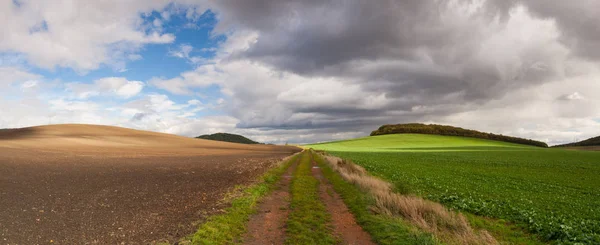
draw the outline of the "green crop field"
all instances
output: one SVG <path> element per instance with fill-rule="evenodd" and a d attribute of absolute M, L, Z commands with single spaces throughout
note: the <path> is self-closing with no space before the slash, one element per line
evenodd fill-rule
<path fill-rule="evenodd" d="M 544 240 L 559 244 L 600 244 L 600 152 L 581 151 L 541 148 L 487 140 L 450 136 L 407 134 L 397 134 L 368 137 L 353 140 L 307 145 L 318 150 L 325 150 L 335 155 L 352 160 L 374 174 L 394 183 L 398 192 L 415 194 L 444 204 L 449 207 L 478 215 L 498 218 L 513 222 L 540 236 Z"/>

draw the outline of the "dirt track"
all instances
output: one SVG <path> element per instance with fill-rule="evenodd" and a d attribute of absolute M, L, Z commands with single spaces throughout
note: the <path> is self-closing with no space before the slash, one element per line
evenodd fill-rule
<path fill-rule="evenodd" d="M 207 214 L 218 212 L 218 202 L 226 191 L 238 184 L 249 183 L 261 174 L 277 160 L 298 150 L 290 147 L 260 146 L 250 146 L 185 138 L 176 136 L 108 127 L 80 125 L 62 125 L 18 131 L 0 131 L 0 244 L 117 244 L 123 242 L 127 244 L 145 244 L 167 240 L 172 241 L 192 233 L 196 228 L 195 222 L 203 219 Z"/>
<path fill-rule="evenodd" d="M 289 215 L 294 209 L 291 205 L 291 196 L 290 189 L 294 178 L 294 174 L 302 160 L 299 157 L 296 162 L 292 163 L 280 180 L 276 189 L 259 204 L 257 213 L 251 217 L 247 225 L 247 231 L 242 240 L 244 245 L 280 244 L 284 244 L 286 240 L 286 225 L 288 221 Z M 355 218 L 346 205 L 341 197 L 334 189 L 332 185 L 323 175 L 317 163 L 314 159 L 314 153 L 309 151 L 305 151 L 300 154 L 310 154 L 311 176 L 320 182 L 318 189 L 320 199 L 331 216 L 332 235 L 336 237 L 339 244 L 352 245 L 372 245 L 373 243 L 370 235 L 357 223 Z"/>
<path fill-rule="evenodd" d="M 300 159 L 298 158 L 287 170 L 278 183 L 275 191 L 269 195 L 260 203 L 257 213 L 251 217 L 247 225 L 247 231 L 243 239 L 245 245 L 283 244 L 285 243 L 285 232 L 286 222 L 289 214 L 290 190 L 290 186 L 292 178 Z"/>
<path fill-rule="evenodd" d="M 341 240 L 343 244 L 352 245 L 374 245 L 369 234 L 363 230 L 361 226 L 357 222 L 353 215 L 348 208 L 339 194 L 334 190 L 332 185 L 323 175 L 320 168 L 314 159 L 315 158 L 311 158 L 313 167 L 311 168 L 313 176 L 319 180 L 319 193 L 321 200 L 322 200 L 331 216 L 335 236 Z"/>

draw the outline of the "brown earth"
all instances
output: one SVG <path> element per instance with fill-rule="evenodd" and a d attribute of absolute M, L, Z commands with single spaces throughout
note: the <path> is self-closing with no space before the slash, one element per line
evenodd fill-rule
<path fill-rule="evenodd" d="M 236 185 L 249 183 L 282 158 L 300 150 L 293 147 L 258 145 L 245 145 L 196 139 L 164 134 L 105 126 L 85 125 L 54 125 L 11 130 L 0 130 L 0 244 L 149 244 L 161 241 L 174 241 L 195 231 L 198 221 L 222 208 L 219 202 L 225 193 Z"/>
<path fill-rule="evenodd" d="M 319 196 L 325 205 L 327 210 L 331 215 L 332 224 L 334 229 L 334 235 L 338 237 L 342 242 L 342 244 L 349 245 L 375 245 L 368 233 L 364 231 L 360 225 L 356 221 L 353 215 L 349 210 L 340 196 L 333 188 L 333 187 L 323 175 L 316 162 L 313 159 L 312 175 L 320 181 L 319 190 Z"/>
<path fill-rule="evenodd" d="M 257 214 L 253 215 L 249 221 L 247 227 L 247 232 L 243 239 L 244 244 L 251 245 L 284 244 L 285 240 L 285 226 L 289 213 L 290 197 L 290 185 L 293 174 L 301 158 L 298 158 L 287 170 L 285 174 L 281 178 L 277 186 L 275 191 L 265 198 L 259 205 Z"/>

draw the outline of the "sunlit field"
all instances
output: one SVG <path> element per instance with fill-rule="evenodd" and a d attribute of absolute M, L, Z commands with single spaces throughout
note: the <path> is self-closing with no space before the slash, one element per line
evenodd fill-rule
<path fill-rule="evenodd" d="M 310 145 L 310 147 L 320 150 L 325 150 L 335 155 L 352 160 L 364 167 L 373 174 L 394 183 L 398 192 L 415 194 L 444 204 L 449 207 L 479 215 L 499 218 L 514 222 L 547 241 L 600 243 L 600 152 L 595 152 L 540 148 L 487 140 L 449 136 L 406 134 L 397 134 L 362 138 L 352 140 Z"/>

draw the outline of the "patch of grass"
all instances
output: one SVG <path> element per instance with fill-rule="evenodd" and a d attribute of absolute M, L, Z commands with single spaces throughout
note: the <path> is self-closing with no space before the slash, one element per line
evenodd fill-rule
<path fill-rule="evenodd" d="M 473 228 L 486 230 L 499 241 L 500 244 L 505 245 L 513 244 L 526 245 L 541 245 L 546 244 L 534 235 L 530 234 L 526 232 L 522 228 L 503 220 L 488 218 L 483 217 L 467 213 L 463 213 Z"/>
<path fill-rule="evenodd" d="M 337 193 L 343 198 L 344 202 L 352 213 L 361 227 L 370 234 L 374 242 L 385 245 L 390 244 L 406 245 L 417 244 L 421 245 L 432 244 L 440 244 L 431 234 L 423 233 L 412 226 L 402 219 L 382 214 L 376 214 L 370 210 L 376 205 L 376 201 L 372 196 L 361 190 L 357 186 L 347 182 L 327 165 L 322 158 L 316 156 L 315 159 L 319 165 L 323 174 L 330 182 Z"/>
<path fill-rule="evenodd" d="M 188 240 L 193 244 L 232 244 L 239 240 L 242 235 L 246 232 L 246 225 L 251 215 L 256 212 L 258 202 L 273 190 L 275 185 L 282 175 L 290 165 L 298 159 L 298 154 L 279 166 L 272 169 L 263 175 L 260 183 L 254 184 L 248 187 L 241 187 L 231 202 L 231 206 L 225 210 L 225 213 L 209 217 L 207 221 L 201 225 L 196 233 Z"/>
<path fill-rule="evenodd" d="M 539 236 L 544 241 L 560 244 L 600 244 L 600 161 L 600 152 L 571 151 L 559 149 L 546 149 L 500 142 L 449 136 L 423 135 L 407 135 L 401 134 L 370 137 L 355 140 L 311 145 L 315 149 L 326 150 L 332 154 L 346 159 L 350 159 L 374 175 L 396 184 L 399 191 L 412 193 L 443 204 L 450 208 L 482 216 L 505 220 Z"/>
<path fill-rule="evenodd" d="M 291 211 L 287 222 L 286 239 L 286 244 L 336 244 L 337 242 L 332 233 L 332 228 L 329 222 L 331 218 L 324 205 L 320 200 L 318 192 L 319 185 L 319 181 L 311 175 L 311 170 L 312 166 L 310 153 L 305 151 L 302 155 L 298 166 L 291 183 Z"/>

